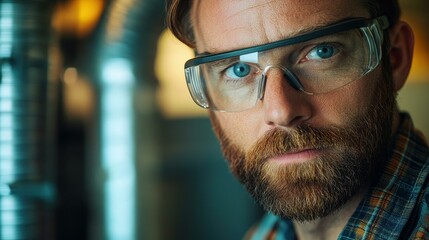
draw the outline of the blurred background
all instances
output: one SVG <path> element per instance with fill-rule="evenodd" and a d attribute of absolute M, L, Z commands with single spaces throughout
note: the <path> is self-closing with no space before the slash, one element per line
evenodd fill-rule
<path fill-rule="evenodd" d="M 183 63 L 194 55 L 191 50 L 176 40 L 165 28 L 164 0 L 0 0 L 0 239 L 107 239 L 118 240 L 151 239 L 240 239 L 249 228 L 263 213 L 230 173 L 221 155 L 219 145 L 212 132 L 207 114 L 193 103 L 187 91 L 183 74 Z M 429 137 L 429 43 L 428 18 L 429 2 L 425 0 L 401 1 L 404 17 L 414 28 L 416 39 L 415 59 L 409 80 L 398 97 L 401 108 L 410 112 L 417 126 Z"/>

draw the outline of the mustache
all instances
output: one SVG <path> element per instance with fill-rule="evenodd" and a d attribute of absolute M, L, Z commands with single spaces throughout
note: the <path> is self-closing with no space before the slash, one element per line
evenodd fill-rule
<path fill-rule="evenodd" d="M 346 130 L 338 127 L 318 128 L 306 125 L 302 125 L 292 130 L 273 129 L 268 132 L 255 143 L 246 154 L 245 157 L 248 161 L 254 161 L 256 160 L 261 161 L 287 153 L 297 152 L 308 149 L 322 149 L 330 147 L 336 147 L 341 146 L 346 142 L 350 142 L 350 136 L 353 136 L 350 129 Z"/>

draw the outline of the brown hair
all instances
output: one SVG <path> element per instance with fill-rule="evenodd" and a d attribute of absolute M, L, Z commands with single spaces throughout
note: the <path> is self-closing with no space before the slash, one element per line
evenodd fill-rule
<path fill-rule="evenodd" d="M 167 26 L 178 39 L 190 47 L 195 48 L 195 42 L 192 25 L 190 19 L 191 0 L 166 0 L 167 12 L 167 18 L 166 20 Z"/>
<path fill-rule="evenodd" d="M 190 19 L 190 11 L 192 3 L 192 0 L 166 0 L 167 12 L 167 17 L 166 22 L 168 27 L 177 38 L 184 43 L 189 46 L 193 48 L 195 47 L 195 40 L 194 36 L 193 29 Z M 395 25 L 399 21 L 400 15 L 400 8 L 397 0 L 363 0 L 363 4 L 369 11 L 372 17 L 386 15 L 388 18 L 391 26 Z"/>

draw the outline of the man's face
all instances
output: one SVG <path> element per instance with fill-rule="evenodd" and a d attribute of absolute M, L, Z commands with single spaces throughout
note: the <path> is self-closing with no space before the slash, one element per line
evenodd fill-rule
<path fill-rule="evenodd" d="M 211 119 L 216 133 L 221 142 L 222 148 L 233 172 L 259 202 L 269 211 L 281 216 L 303 221 L 310 220 L 325 216 L 340 207 L 358 191 L 365 187 L 377 167 L 384 158 L 391 129 L 391 118 L 395 103 L 390 76 L 383 74 L 380 68 L 362 78 L 329 93 L 312 95 L 306 95 L 292 88 L 284 78 L 283 74 L 277 72 L 270 74 L 267 79 L 264 97 L 256 106 L 249 110 L 233 113 L 211 112 Z M 194 2 L 192 14 L 198 52 L 221 52 L 271 42 L 293 36 L 298 32 L 353 17 L 369 17 L 367 11 L 356 1 L 334 0 L 319 1 L 299 0 L 257 1 L 202 0 Z"/>

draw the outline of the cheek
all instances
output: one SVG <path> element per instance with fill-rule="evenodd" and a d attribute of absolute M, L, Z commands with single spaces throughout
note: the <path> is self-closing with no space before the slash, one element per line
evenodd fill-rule
<path fill-rule="evenodd" d="M 315 96 L 315 102 L 314 106 L 318 106 L 314 117 L 325 124 L 331 123 L 334 125 L 345 125 L 352 119 L 367 114 L 369 107 L 371 107 L 372 99 L 374 99 L 374 94 L 376 94 L 375 87 L 375 79 L 368 76 L 367 78 L 354 81 L 350 84 L 330 93 L 324 94 L 319 96 Z"/>
<path fill-rule="evenodd" d="M 230 141 L 237 146 L 245 150 L 249 149 L 252 144 L 258 139 L 259 129 L 258 127 L 260 123 L 257 118 L 257 115 L 246 112 L 234 113 L 220 113 L 216 112 L 213 114 L 217 117 L 220 127 L 223 131 L 223 132 Z"/>

